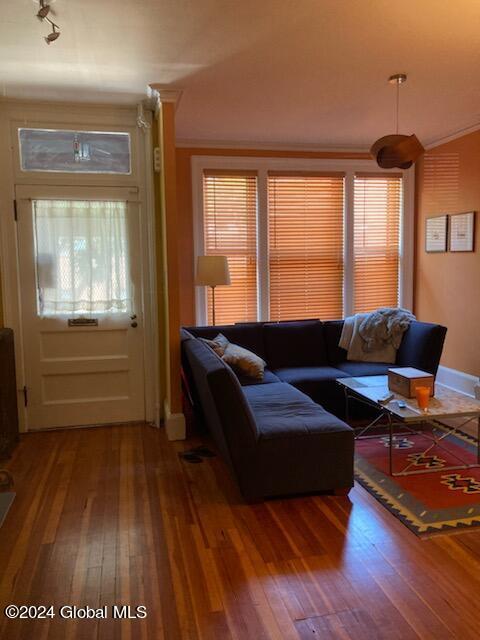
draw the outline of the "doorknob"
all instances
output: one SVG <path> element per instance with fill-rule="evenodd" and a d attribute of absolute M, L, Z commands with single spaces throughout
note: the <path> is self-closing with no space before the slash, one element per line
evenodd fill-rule
<path fill-rule="evenodd" d="M 139 325 L 138 324 L 136 321 L 132 321 L 131 323 L 131 327 L 134 328 L 135 328 Z"/>

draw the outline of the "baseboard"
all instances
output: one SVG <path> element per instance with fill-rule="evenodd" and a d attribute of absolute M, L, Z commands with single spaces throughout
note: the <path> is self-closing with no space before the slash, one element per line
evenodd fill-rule
<path fill-rule="evenodd" d="M 171 414 L 169 404 L 167 399 L 164 400 L 164 419 L 167 438 L 172 441 L 175 440 L 184 440 L 186 437 L 186 423 L 184 413 L 177 413 Z"/>
<path fill-rule="evenodd" d="M 440 384 L 473 397 L 478 396 L 480 389 L 479 385 L 480 381 L 478 377 L 453 369 L 443 366 L 439 366 L 438 372 L 435 380 Z"/>

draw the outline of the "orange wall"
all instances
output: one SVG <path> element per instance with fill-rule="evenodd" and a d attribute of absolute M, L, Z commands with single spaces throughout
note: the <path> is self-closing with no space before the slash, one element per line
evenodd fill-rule
<path fill-rule="evenodd" d="M 195 324 L 194 291 L 194 264 L 192 196 L 191 157 L 195 155 L 224 156 L 269 157 L 327 158 L 370 158 L 368 154 L 354 153 L 308 152 L 275 151 L 199 148 L 177 148 L 176 155 L 178 230 L 178 248 L 180 260 L 179 269 L 180 293 L 180 317 L 181 323 L 186 325 Z"/>
<path fill-rule="evenodd" d="M 415 312 L 419 320 L 437 322 L 446 326 L 448 330 L 442 361 L 443 365 L 480 377 L 480 213 L 480 131 L 466 135 L 428 151 L 422 160 L 417 163 L 417 180 L 416 184 L 417 202 L 415 285 Z M 474 253 L 452 253 L 426 254 L 425 249 L 425 217 L 438 214 L 472 211 L 477 211 L 475 249 Z"/>

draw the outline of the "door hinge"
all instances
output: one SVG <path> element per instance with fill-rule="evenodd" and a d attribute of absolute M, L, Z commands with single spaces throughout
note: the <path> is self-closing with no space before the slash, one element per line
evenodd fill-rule
<path fill-rule="evenodd" d="M 28 405 L 28 391 L 27 386 L 24 386 L 23 388 L 24 402 L 24 406 L 27 407 Z"/>
<path fill-rule="evenodd" d="M 14 216 L 14 220 L 17 221 L 18 219 L 17 202 L 17 201 L 15 198 L 13 202 Z"/>

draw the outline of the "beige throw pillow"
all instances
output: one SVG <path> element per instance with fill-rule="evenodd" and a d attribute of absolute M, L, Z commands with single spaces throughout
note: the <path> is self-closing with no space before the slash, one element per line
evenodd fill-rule
<path fill-rule="evenodd" d="M 236 344 L 228 343 L 223 355 L 222 359 L 236 371 L 255 379 L 259 380 L 263 379 L 266 362 L 254 353 Z"/>
<path fill-rule="evenodd" d="M 223 334 L 220 333 L 213 339 L 200 338 L 200 340 L 206 344 L 213 349 L 213 350 L 218 356 L 222 357 L 228 345 L 230 344 L 228 340 Z"/>

